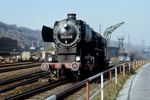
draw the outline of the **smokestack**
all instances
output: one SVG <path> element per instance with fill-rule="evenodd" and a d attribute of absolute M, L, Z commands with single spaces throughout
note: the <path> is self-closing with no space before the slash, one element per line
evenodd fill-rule
<path fill-rule="evenodd" d="M 68 14 L 67 15 L 68 20 L 69 19 L 76 20 L 76 14 L 72 13 Z"/>

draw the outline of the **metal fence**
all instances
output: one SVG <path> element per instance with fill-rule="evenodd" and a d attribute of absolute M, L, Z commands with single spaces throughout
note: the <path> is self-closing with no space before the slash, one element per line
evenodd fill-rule
<path fill-rule="evenodd" d="M 126 72 L 130 72 L 132 68 L 133 69 L 134 69 L 139 66 L 148 62 L 150 61 L 148 60 L 138 60 L 140 61 L 129 62 L 118 65 L 105 71 L 95 75 L 84 80 L 64 90 L 54 95 L 51 95 L 53 96 L 47 98 L 46 100 L 55 100 L 76 89 L 77 88 L 82 86 L 86 84 L 86 94 L 87 100 L 92 100 L 97 94 L 101 92 L 101 100 L 104 100 L 104 91 L 103 91 L 106 86 L 109 85 L 110 85 L 110 91 L 112 88 L 112 81 L 115 80 L 116 85 L 117 83 L 118 76 L 122 77 L 122 74 L 124 77 Z M 101 87 L 95 94 L 90 97 L 90 82 L 97 78 L 100 77 L 101 81 Z M 109 81 L 104 84 L 104 74 L 107 74 L 105 73 L 109 73 Z M 114 74 L 114 77 L 112 77 L 112 74 Z M 118 72 L 119 69 L 119 74 Z M 112 73 L 113 72 L 115 73 Z"/>

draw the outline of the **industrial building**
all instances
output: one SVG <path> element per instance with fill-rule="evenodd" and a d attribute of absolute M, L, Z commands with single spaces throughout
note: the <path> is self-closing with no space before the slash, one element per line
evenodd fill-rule
<path fill-rule="evenodd" d="M 119 48 L 117 47 L 108 47 L 108 59 L 112 58 L 113 57 L 118 57 L 119 55 Z"/>
<path fill-rule="evenodd" d="M 17 40 L 13 40 L 12 38 L 5 37 L 1 37 L 0 40 L 0 52 L 10 52 L 18 50 L 17 49 Z"/>

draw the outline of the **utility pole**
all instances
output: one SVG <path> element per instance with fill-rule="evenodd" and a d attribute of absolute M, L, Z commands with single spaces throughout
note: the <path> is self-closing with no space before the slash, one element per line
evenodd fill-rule
<path fill-rule="evenodd" d="M 142 38 L 141 41 L 141 46 L 143 52 L 145 47 L 145 42 Z"/>
<path fill-rule="evenodd" d="M 128 52 L 130 52 L 130 34 L 128 34 Z"/>
<path fill-rule="evenodd" d="M 101 25 L 99 25 L 99 31 L 101 35 Z"/>
<path fill-rule="evenodd" d="M 131 34 L 128 34 L 128 46 L 130 43 L 130 36 L 129 35 Z"/>

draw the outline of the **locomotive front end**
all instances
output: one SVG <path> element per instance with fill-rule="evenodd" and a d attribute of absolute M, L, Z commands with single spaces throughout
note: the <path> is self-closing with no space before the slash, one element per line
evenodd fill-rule
<path fill-rule="evenodd" d="M 54 25 L 53 29 L 49 28 L 45 26 L 43 26 L 42 33 L 43 40 L 46 42 L 55 42 L 55 44 L 57 48 L 57 61 L 55 62 L 46 62 L 41 65 L 41 68 L 45 71 L 50 71 L 52 75 L 50 76 L 54 76 L 57 79 L 61 78 L 59 77 L 64 75 L 66 76 L 71 75 L 68 73 L 74 73 L 79 75 L 80 73 L 81 63 L 80 56 L 80 52 L 76 49 L 78 49 L 77 47 L 79 43 L 81 40 L 81 27 L 80 22 L 79 24 L 77 19 L 76 21 L 76 14 L 68 14 L 67 17 L 68 15 L 67 19 L 62 20 L 60 21 L 56 21 Z"/>

